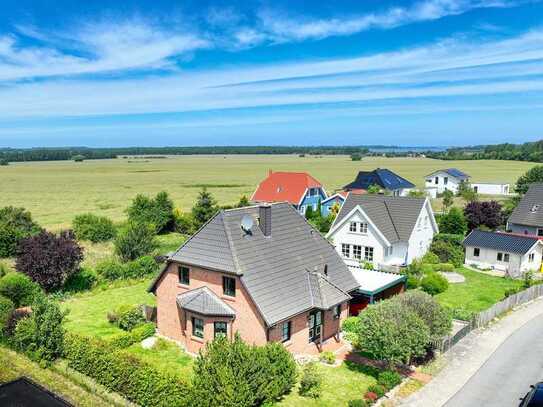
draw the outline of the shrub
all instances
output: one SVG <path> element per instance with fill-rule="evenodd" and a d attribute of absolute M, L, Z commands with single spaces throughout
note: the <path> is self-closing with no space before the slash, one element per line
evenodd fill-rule
<path fill-rule="evenodd" d="M 451 308 L 453 309 L 449 309 L 450 314 L 453 319 L 455 319 L 465 321 L 471 321 L 475 315 L 475 312 L 462 308 Z"/>
<path fill-rule="evenodd" d="M 181 210 L 176 208 L 173 213 L 174 213 L 174 228 L 176 232 L 183 234 L 192 234 L 194 231 L 194 224 L 191 213 L 185 213 L 181 212 Z"/>
<path fill-rule="evenodd" d="M 34 300 L 36 296 L 40 294 L 41 291 L 39 286 L 35 283 L 27 276 L 21 273 L 11 272 L 0 278 L 0 295 L 1 295 L 11 300 L 16 308 L 30 305 Z"/>
<path fill-rule="evenodd" d="M 96 271 L 98 275 L 107 280 L 114 280 L 118 279 L 123 278 L 124 274 L 124 265 L 118 261 L 113 259 L 109 259 L 103 261 L 96 266 Z"/>
<path fill-rule="evenodd" d="M 110 344 L 116 348 L 120 349 L 129 347 L 133 344 L 138 343 L 149 337 L 153 336 L 155 333 L 155 325 L 152 323 L 146 323 L 136 327 L 130 332 L 125 332 L 118 334 L 114 336 L 109 340 Z"/>
<path fill-rule="evenodd" d="M 49 362 L 53 361 L 63 355 L 64 345 L 64 336 L 65 332 L 62 325 L 65 315 L 61 310 L 58 304 L 44 296 L 39 296 L 32 305 L 32 314 L 28 317 L 23 319 L 18 322 L 15 329 L 14 340 L 15 345 L 18 350 L 26 353 L 34 360 Z"/>
<path fill-rule="evenodd" d="M 12 257 L 16 255 L 18 246 L 23 239 L 36 234 L 39 233 L 40 229 L 38 225 L 32 221 L 30 212 L 27 211 L 23 208 L 17 208 L 9 206 L 0 209 L 0 258 L 5 257 Z"/>
<path fill-rule="evenodd" d="M 115 251 L 123 261 L 131 261 L 143 256 L 149 255 L 157 246 L 155 235 L 155 227 L 151 225 L 131 223 L 129 223 L 119 231 L 115 240 Z"/>
<path fill-rule="evenodd" d="M 83 374 L 91 377 L 110 391 L 117 392 L 129 400 L 143 407 L 151 406 L 164 407 L 170 406 L 183 407 L 192 405 L 190 397 L 190 389 L 188 383 L 177 376 L 164 373 L 152 367 L 147 363 L 127 353 L 117 350 L 103 341 L 70 334 L 66 336 L 65 355 L 69 367 Z"/>
<path fill-rule="evenodd" d="M 94 271 L 90 269 L 84 268 L 69 277 L 66 281 L 64 285 L 64 289 L 69 292 L 79 292 L 89 290 L 94 287 L 98 280 L 98 277 Z"/>
<path fill-rule="evenodd" d="M 119 307 L 114 311 L 117 316 L 117 325 L 122 329 L 126 331 L 130 331 L 139 325 L 145 322 L 143 312 L 140 306 L 123 305 Z"/>
<path fill-rule="evenodd" d="M 407 285 L 407 289 L 409 290 L 418 288 L 420 285 L 420 278 L 416 276 L 408 276 L 407 279 L 406 283 Z"/>
<path fill-rule="evenodd" d="M 15 308 L 13 302 L 8 298 L 0 296 L 0 336 L 6 329 L 10 318 Z"/>
<path fill-rule="evenodd" d="M 106 217 L 100 217 L 90 213 L 76 216 L 73 221 L 73 227 L 75 234 L 79 240 L 87 240 L 95 243 L 100 242 L 108 241 L 114 238 L 116 231 L 115 227 L 112 221 Z"/>
<path fill-rule="evenodd" d="M 325 351 L 320 354 L 319 359 L 322 362 L 328 364 L 334 364 L 336 360 L 336 357 L 334 353 L 330 351 Z"/>
<path fill-rule="evenodd" d="M 349 400 L 348 405 L 348 407 L 367 407 L 368 405 L 366 401 L 362 399 L 352 399 L 354 400 Z"/>
<path fill-rule="evenodd" d="M 439 263 L 433 265 L 433 270 L 436 271 L 449 272 L 453 272 L 454 270 L 455 269 L 453 264 L 449 263 Z"/>
<path fill-rule="evenodd" d="M 521 291 L 522 291 L 523 288 L 521 287 L 513 287 L 515 288 L 510 288 L 505 290 L 504 297 L 504 299 L 507 298 L 512 295 L 516 294 Z"/>
<path fill-rule="evenodd" d="M 441 263 L 452 263 L 455 267 L 459 267 L 463 265 L 464 259 L 464 252 L 461 246 L 457 246 L 456 244 L 448 242 L 441 240 L 434 240 L 431 245 L 430 250 L 434 253 L 439 257 Z"/>
<path fill-rule="evenodd" d="M 320 397 L 322 389 L 323 380 L 323 376 L 318 366 L 314 362 L 310 362 L 305 365 L 302 370 L 302 377 L 300 382 L 299 393 L 302 396 L 316 398 Z"/>
<path fill-rule="evenodd" d="M 5 335 L 10 336 L 14 335 L 15 329 L 19 321 L 27 317 L 31 314 L 29 308 L 22 308 L 18 309 L 15 309 L 11 314 L 7 322 L 5 329 Z"/>
<path fill-rule="evenodd" d="M 440 261 L 439 257 L 435 254 L 431 252 L 427 252 L 421 259 L 422 263 L 429 264 L 436 264 L 440 262 Z"/>
<path fill-rule="evenodd" d="M 237 334 L 233 342 L 224 337 L 220 337 L 206 344 L 205 350 L 200 353 L 195 362 L 193 380 L 193 406 L 253 406 L 268 403 L 272 403 L 290 390 L 296 381 L 296 366 L 292 356 L 281 344 L 267 344 L 264 348 L 246 345 Z"/>
<path fill-rule="evenodd" d="M 382 385 L 378 384 L 374 384 L 369 386 L 368 387 L 368 392 L 371 392 L 376 394 L 378 399 L 384 396 L 386 392 L 386 390 Z"/>
<path fill-rule="evenodd" d="M 133 261 L 128 263 L 124 268 L 122 276 L 124 278 L 139 278 L 150 275 L 154 274 L 157 270 L 158 266 L 154 258 L 150 256 L 143 256 Z"/>
<path fill-rule="evenodd" d="M 127 211 L 129 221 L 136 224 L 150 224 L 154 225 L 156 233 L 160 233 L 173 230 L 174 222 L 174 208 L 173 203 L 166 192 L 163 191 L 158 193 L 154 199 L 143 195 L 137 195 L 130 206 Z"/>
<path fill-rule="evenodd" d="M 424 274 L 432 273 L 434 270 L 434 268 L 432 264 L 422 264 L 420 268 L 420 271 L 423 275 Z"/>
<path fill-rule="evenodd" d="M 429 329 L 430 336 L 431 340 L 439 340 L 450 333 L 452 326 L 452 319 L 449 312 L 436 301 L 432 296 L 418 290 L 416 291 L 410 291 L 394 297 L 392 300 L 400 303 L 402 307 L 408 308 L 417 314 L 425 323 Z"/>
<path fill-rule="evenodd" d="M 448 289 L 448 283 L 447 279 L 438 273 L 433 272 L 424 276 L 421 281 L 421 289 L 425 292 L 431 295 L 436 295 L 445 291 Z"/>
<path fill-rule="evenodd" d="M 482 202 L 474 201 L 467 204 L 464 209 L 464 215 L 468 223 L 468 229 L 470 230 L 481 227 L 485 227 L 494 230 L 499 226 L 503 224 L 505 220 L 502 210 L 502 206 L 496 201 L 486 201 Z"/>
<path fill-rule="evenodd" d="M 47 291 L 51 291 L 59 288 L 63 285 L 67 278 L 79 270 L 79 265 L 83 258 L 83 250 L 77 243 L 74 235 L 72 231 L 61 232 L 58 236 L 52 233 L 42 231 L 38 235 L 27 238 L 21 241 L 19 248 L 15 266 L 18 271 L 27 275 L 34 281 Z"/>
<path fill-rule="evenodd" d="M 455 234 L 459 234 L 464 235 L 468 229 L 468 225 L 463 213 L 459 208 L 452 208 L 447 214 L 442 216 L 440 220 L 439 229 L 444 233 Z"/>
<path fill-rule="evenodd" d="M 359 334 L 359 340 L 360 348 L 369 354 L 372 358 L 390 363 L 408 363 L 415 357 L 424 356 L 426 348 L 430 341 L 430 331 L 424 322 L 417 314 L 407 307 L 402 307 L 398 301 L 385 300 L 369 306 L 360 315 L 361 326 Z"/>
<path fill-rule="evenodd" d="M 11 271 L 9 267 L 5 264 L 0 262 L 0 278 L 4 276 L 9 272 Z"/>
<path fill-rule="evenodd" d="M 364 397 L 366 401 L 367 399 L 367 403 L 371 404 L 375 403 L 375 401 L 379 398 L 377 394 L 373 392 L 367 391 Z"/>
<path fill-rule="evenodd" d="M 352 316 L 345 319 L 342 324 L 342 330 L 346 332 L 349 332 L 358 333 L 360 328 L 360 321 L 358 317 L 356 316 Z"/>
<path fill-rule="evenodd" d="M 378 383 L 384 387 L 389 390 L 395 387 L 401 383 L 402 379 L 401 375 L 395 371 L 387 370 L 379 373 L 378 378 Z"/>

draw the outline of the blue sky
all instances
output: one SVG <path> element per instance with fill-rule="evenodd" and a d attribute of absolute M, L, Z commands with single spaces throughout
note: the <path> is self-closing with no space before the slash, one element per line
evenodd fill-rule
<path fill-rule="evenodd" d="M 0 147 L 62 146 L 265 145 L 378 145 L 439 146 L 532 141 L 543 137 L 543 0 L 422 0 L 418 1 L 380 0 L 319 2 L 313 1 L 146 1 L 4 0 L 0 20 Z"/>

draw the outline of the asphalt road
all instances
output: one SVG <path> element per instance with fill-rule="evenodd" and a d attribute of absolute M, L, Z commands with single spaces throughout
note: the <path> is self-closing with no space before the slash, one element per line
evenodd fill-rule
<path fill-rule="evenodd" d="M 529 321 L 507 338 L 496 350 L 492 355 L 470 379 L 444 406 L 449 407 L 507 407 L 518 406 L 520 402 L 519 398 L 523 397 L 529 390 L 530 385 L 543 380 L 543 314 Z"/>

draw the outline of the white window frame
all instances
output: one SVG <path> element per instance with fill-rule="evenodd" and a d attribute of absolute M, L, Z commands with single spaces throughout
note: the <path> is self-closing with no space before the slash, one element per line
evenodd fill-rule
<path fill-rule="evenodd" d="M 371 262 L 373 262 L 374 256 L 374 248 L 372 247 L 367 246 L 365 247 L 364 248 L 364 260 Z"/>
<path fill-rule="evenodd" d="M 349 227 L 349 232 L 354 233 L 356 233 L 358 229 L 357 224 L 357 222 L 353 221 L 351 221 Z"/>
<path fill-rule="evenodd" d="M 352 245 L 352 257 L 357 260 L 362 260 L 362 246 L 360 245 Z"/>
<path fill-rule="evenodd" d="M 368 230 L 368 224 L 365 222 L 360 222 L 359 225 L 359 232 L 363 234 L 367 234 Z"/>
<path fill-rule="evenodd" d="M 350 252 L 351 254 L 350 246 L 349 244 L 343 243 L 341 245 L 341 250 L 342 256 L 346 258 L 350 258 Z"/>
<path fill-rule="evenodd" d="M 480 248 L 478 247 L 474 247 L 473 250 L 473 257 L 480 257 Z"/>
<path fill-rule="evenodd" d="M 531 252 L 533 253 L 530 253 L 528 257 L 528 260 L 531 264 L 535 259 L 535 253 Z"/>

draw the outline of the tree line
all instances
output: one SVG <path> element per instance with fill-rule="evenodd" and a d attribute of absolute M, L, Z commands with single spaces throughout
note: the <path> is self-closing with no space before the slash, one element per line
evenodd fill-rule
<path fill-rule="evenodd" d="M 543 140 L 519 144 L 503 143 L 503 144 L 453 148 L 440 152 L 428 152 L 427 157 L 445 160 L 479 160 L 484 159 L 507 160 L 538 162 L 543 162 Z"/>
<path fill-rule="evenodd" d="M 298 154 L 302 156 L 306 154 L 313 155 L 337 155 L 368 154 L 368 148 L 357 146 L 199 146 L 191 147 L 133 147 L 111 148 L 70 147 L 62 148 L 32 148 L 26 149 L 0 148 L 0 161 L 5 162 L 43 161 L 64 160 L 71 160 L 78 156 L 84 159 L 106 159 L 126 156 L 143 155 L 218 155 L 241 154 Z"/>

